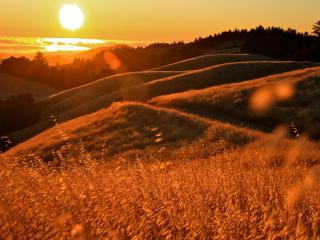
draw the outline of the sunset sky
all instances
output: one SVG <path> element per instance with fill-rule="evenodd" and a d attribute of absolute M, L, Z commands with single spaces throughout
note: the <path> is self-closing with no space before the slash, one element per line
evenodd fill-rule
<path fill-rule="evenodd" d="M 0 32 L 0 36 L 56 37 L 73 37 L 92 38 L 138 40 L 162 40 L 166 41 L 177 40 L 191 40 L 197 36 L 203 36 L 229 28 L 243 28 L 252 27 L 260 24 L 265 25 L 275 25 L 296 28 L 301 31 L 310 31 L 313 23 L 320 18 L 320 0 L 314 0 L 187 0 L 70 0 L 0 0 L 0 7 Z M 62 29 L 58 19 L 59 10 L 63 4 L 74 3 L 81 7 L 85 15 L 85 26 L 78 31 L 72 32 Z"/>
<path fill-rule="evenodd" d="M 204 36 L 229 29 L 254 27 L 258 25 L 289 27 L 302 31 L 310 31 L 314 22 L 320 19 L 320 0 L 314 0 L 27 0 L 0 0 L 0 39 L 6 37 L 6 42 L 10 37 L 55 38 L 82 38 L 128 40 L 137 41 L 166 41 L 181 40 L 190 41 L 199 36 Z M 66 4 L 77 4 L 83 11 L 85 18 L 83 27 L 74 31 L 64 30 L 59 21 L 59 9 Z"/>

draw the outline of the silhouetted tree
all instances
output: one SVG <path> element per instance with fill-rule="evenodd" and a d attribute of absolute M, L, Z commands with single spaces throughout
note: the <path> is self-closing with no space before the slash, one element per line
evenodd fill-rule
<path fill-rule="evenodd" d="M 278 59 L 291 60 L 297 60 L 320 61 L 320 55 L 318 55 L 319 47 L 316 37 L 305 33 L 299 33 L 295 30 L 291 29 L 286 30 L 276 27 L 262 28 L 264 27 L 260 26 L 258 28 L 250 30 L 248 38 L 245 42 L 242 47 L 242 52 L 249 53 L 264 55 Z"/>
<path fill-rule="evenodd" d="M 0 67 L 0 71 L 4 73 L 18 77 L 25 77 L 29 75 L 32 71 L 32 63 L 28 58 L 24 57 L 18 57 L 20 58 L 13 57 L 9 57 L 11 58 L 4 59 L 1 64 Z"/>
<path fill-rule="evenodd" d="M 33 60 L 36 64 L 46 66 L 48 66 L 48 62 L 43 53 L 39 51 L 40 52 L 37 52 Z"/>
<path fill-rule="evenodd" d="M 320 20 L 314 24 L 313 27 L 313 33 L 320 37 Z"/>

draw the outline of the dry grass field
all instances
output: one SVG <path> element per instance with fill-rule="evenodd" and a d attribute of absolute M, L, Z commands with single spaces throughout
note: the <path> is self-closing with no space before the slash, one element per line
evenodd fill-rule
<path fill-rule="evenodd" d="M 221 61 L 220 56 L 203 69 L 209 59 L 199 61 L 199 68 L 193 69 L 195 59 L 165 67 L 160 70 L 119 75 L 51 96 L 42 102 L 51 118 L 14 134 L 22 142 L 0 156 L 0 239 L 210 239 L 320 239 L 320 145 L 317 141 L 319 96 L 318 85 L 320 68 L 309 63 L 268 61 L 258 59 L 214 65 L 214 61 Z M 243 59 L 243 55 L 232 55 L 233 59 Z M 122 85 L 132 80 L 134 84 Z M 144 81 L 136 83 L 137 78 Z"/>
<path fill-rule="evenodd" d="M 186 144 L 174 153 L 161 158 L 161 147 L 158 151 L 150 150 L 133 154 L 114 157 L 112 162 L 99 161 L 80 145 L 78 153 L 68 154 L 62 151 L 57 151 L 57 158 L 50 164 L 34 161 L 32 166 L 28 163 L 20 162 L 25 159 L 22 155 L 14 160 L 6 155 L 2 156 L 0 175 L 1 189 L 0 223 L 0 235 L 8 239 L 165 239 L 319 239 L 319 169 L 319 146 L 304 139 L 285 141 L 283 131 L 278 130 L 273 135 L 254 134 L 250 138 L 227 131 L 225 135 L 211 134 L 217 139 L 209 141 L 206 137 L 191 144 Z M 228 143 L 225 137 L 232 135 L 233 147 Z M 100 152 L 109 150 L 101 147 Z"/>

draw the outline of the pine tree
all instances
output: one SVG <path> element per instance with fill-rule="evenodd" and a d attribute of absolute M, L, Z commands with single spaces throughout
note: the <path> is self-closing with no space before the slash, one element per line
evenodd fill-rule
<path fill-rule="evenodd" d="M 313 27 L 313 33 L 320 37 L 320 20 L 314 24 Z"/>
<path fill-rule="evenodd" d="M 33 61 L 39 65 L 48 65 L 47 59 L 45 57 L 43 53 L 39 51 L 40 52 L 37 52 L 33 60 Z"/>

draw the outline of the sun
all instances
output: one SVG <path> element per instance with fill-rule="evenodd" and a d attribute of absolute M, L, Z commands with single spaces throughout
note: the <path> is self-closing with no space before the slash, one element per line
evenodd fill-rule
<path fill-rule="evenodd" d="M 76 5 L 72 4 L 67 4 L 69 5 L 65 5 L 61 8 L 59 16 L 60 16 L 60 21 L 63 27 L 69 30 L 75 30 L 79 28 L 83 25 L 84 19 L 84 15 L 80 7 Z"/>

